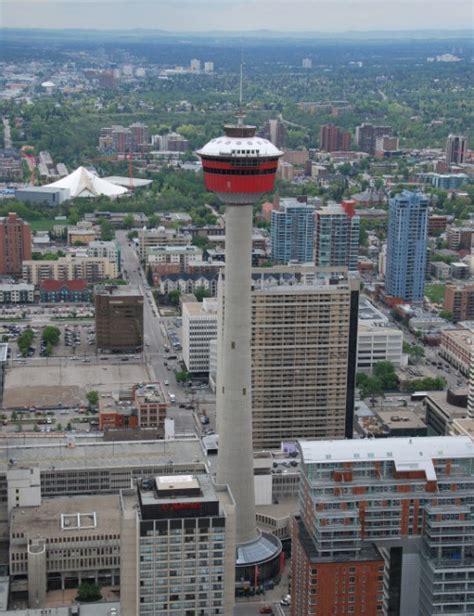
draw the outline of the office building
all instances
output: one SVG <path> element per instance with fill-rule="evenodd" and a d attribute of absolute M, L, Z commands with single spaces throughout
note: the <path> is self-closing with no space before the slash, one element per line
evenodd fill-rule
<path fill-rule="evenodd" d="M 281 199 L 279 209 L 271 211 L 271 256 L 274 263 L 286 264 L 290 262 L 297 263 L 307 263 L 313 261 L 313 251 L 315 223 L 314 218 L 314 206 L 299 202 L 295 199 Z"/>
<path fill-rule="evenodd" d="M 345 266 L 351 271 L 357 271 L 359 251 L 360 219 L 355 210 L 353 202 L 348 200 L 338 204 L 332 204 L 315 212 L 315 265 L 322 267 Z"/>
<path fill-rule="evenodd" d="M 59 205 L 70 198 L 70 190 L 66 188 L 39 186 L 29 186 L 28 188 L 16 189 L 15 198 L 19 201 L 26 202 L 32 204 L 40 204 L 55 207 Z"/>
<path fill-rule="evenodd" d="M 95 288 L 95 320 L 97 348 L 103 351 L 118 352 L 135 352 L 143 349 L 143 311 L 144 297 L 138 289 L 127 286 L 104 286 Z"/>
<path fill-rule="evenodd" d="M 32 242 L 30 225 L 26 223 L 14 213 L 9 213 L 7 217 L 0 218 L 0 275 L 4 275 L 21 276 L 22 270 L 22 262 L 31 258 L 31 248 Z"/>
<path fill-rule="evenodd" d="M 358 148 L 363 152 L 373 155 L 375 155 L 377 138 L 384 137 L 384 136 L 389 137 L 393 136 L 393 128 L 390 126 L 376 126 L 365 123 L 356 127 L 355 141 Z"/>
<path fill-rule="evenodd" d="M 425 616 L 437 614 L 474 614 L 474 544 L 472 540 L 474 509 L 472 475 L 474 464 L 474 442 L 467 436 L 444 437 L 366 439 L 339 441 L 299 441 L 302 464 L 300 499 L 300 517 L 294 521 L 292 549 L 292 616 L 326 616 L 330 614 L 353 614 L 361 616 L 374 616 L 390 614 Z"/>
<path fill-rule="evenodd" d="M 141 616 L 198 614 L 202 616 L 233 616 L 235 580 L 235 519 L 233 499 L 227 487 L 214 485 L 209 475 L 187 475 L 159 476 L 142 481 L 136 490 L 124 490 L 120 496 L 121 534 L 121 604 L 124 614 Z"/>
<path fill-rule="evenodd" d="M 312 59 L 308 58 L 303 58 L 302 63 L 302 67 L 305 69 L 312 69 Z"/>
<path fill-rule="evenodd" d="M 403 332 L 397 328 L 391 327 L 389 319 L 372 304 L 364 295 L 359 298 L 358 323 L 357 360 L 357 372 L 371 373 L 375 364 L 381 361 L 389 361 L 396 367 L 401 367 L 403 362 Z"/>
<path fill-rule="evenodd" d="M 195 301 L 183 302 L 182 307 L 182 356 L 188 372 L 193 373 L 209 373 L 209 365 L 210 341 L 216 339 L 217 335 L 217 300 L 204 297 L 202 303 Z"/>
<path fill-rule="evenodd" d="M 11 578 L 11 592 L 13 597 L 21 597 L 24 593 L 26 582 L 29 608 L 46 607 L 45 600 L 46 591 L 76 588 L 84 581 L 109 586 L 119 584 L 120 566 L 120 519 L 118 495 L 68 496 L 42 500 L 38 492 L 27 504 L 19 504 L 11 509 L 9 563 Z"/>
<path fill-rule="evenodd" d="M 38 286 L 44 280 L 57 280 L 61 281 L 82 279 L 88 282 L 95 282 L 107 279 L 113 279 L 117 277 L 117 265 L 105 258 L 82 256 L 67 255 L 64 257 L 60 257 L 54 261 L 41 261 L 31 260 L 23 261 L 22 270 L 22 278 L 26 283 Z"/>
<path fill-rule="evenodd" d="M 342 131 L 341 129 L 333 124 L 329 124 L 327 125 L 322 125 L 320 129 L 320 150 L 327 152 L 343 151 L 347 151 L 350 149 L 351 137 L 351 133 Z"/>
<path fill-rule="evenodd" d="M 465 162 L 467 150 L 467 137 L 465 136 L 450 134 L 447 139 L 446 146 L 446 162 L 449 164 L 462 164 Z"/>
<path fill-rule="evenodd" d="M 441 336 L 439 348 L 439 355 L 458 371 L 468 377 L 469 376 L 471 357 L 471 350 L 474 343 L 474 328 L 460 327 L 453 329 L 446 329 L 441 332 Z"/>
<path fill-rule="evenodd" d="M 427 231 L 429 199 L 425 194 L 403 191 L 390 200 L 389 209 L 386 271 L 385 280 L 385 289 L 388 295 L 402 300 L 409 303 L 423 303 L 427 254 Z"/>
<path fill-rule="evenodd" d="M 149 249 L 153 247 L 174 246 L 185 246 L 190 245 L 192 239 L 189 234 L 182 234 L 173 229 L 168 229 L 163 226 L 153 229 L 140 229 L 138 232 L 138 253 L 141 261 L 145 260 L 148 254 Z"/>
<path fill-rule="evenodd" d="M 443 309 L 451 313 L 453 322 L 464 321 L 474 321 L 474 283 L 456 284 L 448 283 L 445 288 L 445 293 Z"/>

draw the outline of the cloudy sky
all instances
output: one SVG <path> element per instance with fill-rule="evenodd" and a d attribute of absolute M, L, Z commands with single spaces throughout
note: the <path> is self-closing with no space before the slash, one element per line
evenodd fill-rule
<path fill-rule="evenodd" d="M 76 28 L 113 29 L 146 28 L 180 31 L 230 30 L 237 31 L 264 29 L 287 31 L 315 31 L 338 32 L 348 30 L 388 30 L 467 29 L 473 26 L 473 0 L 0 0 L 0 22 L 3 27 Z"/>

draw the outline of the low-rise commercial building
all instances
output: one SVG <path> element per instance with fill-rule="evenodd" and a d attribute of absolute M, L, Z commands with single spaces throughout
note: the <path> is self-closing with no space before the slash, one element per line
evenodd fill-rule
<path fill-rule="evenodd" d="M 463 373 L 465 376 L 469 376 L 469 372 L 471 356 L 473 346 L 474 334 L 473 330 L 461 328 L 451 329 L 442 332 L 441 336 L 441 340 L 439 348 L 439 354 L 456 369 Z"/>
<path fill-rule="evenodd" d="M 381 326 L 367 325 L 359 321 L 357 336 L 357 371 L 362 372 L 371 373 L 375 364 L 381 361 L 389 361 L 397 368 L 403 365 L 403 334 L 400 330 L 386 326 Z"/>
<path fill-rule="evenodd" d="M 164 433 L 164 425 L 166 417 L 166 410 L 168 406 L 163 389 L 160 383 L 150 383 L 146 384 L 135 385 L 132 389 L 132 395 L 133 403 L 137 411 L 138 421 L 139 428 L 151 428 L 158 429 L 160 433 Z"/>
<path fill-rule="evenodd" d="M 93 242 L 97 239 L 97 234 L 94 228 L 91 223 L 82 222 L 76 226 L 67 228 L 67 240 L 68 244 L 73 245 L 77 243 L 86 245 Z"/>
<path fill-rule="evenodd" d="M 145 260 L 149 253 L 149 249 L 153 247 L 174 246 L 186 246 L 191 244 L 191 236 L 188 234 L 179 233 L 174 229 L 169 229 L 161 226 L 154 229 L 140 229 L 138 232 L 138 252 L 140 260 Z"/>
<path fill-rule="evenodd" d="M 167 246 L 156 246 L 148 248 L 147 265 L 153 272 L 158 274 L 165 273 L 172 273 L 167 271 L 167 266 L 178 266 L 178 272 L 189 272 L 189 266 L 194 263 L 202 261 L 203 250 L 193 245 L 179 246 L 169 245 Z"/>
<path fill-rule="evenodd" d="M 44 602 L 46 591 L 78 587 L 81 582 L 91 582 L 103 585 L 115 585 L 120 583 L 120 519 L 118 495 L 94 495 L 45 499 L 32 506 L 19 506 L 12 509 L 10 523 L 10 544 L 9 559 L 12 595 L 21 594 L 27 589 L 30 607 L 46 607 Z"/>
<path fill-rule="evenodd" d="M 61 281 L 82 279 L 88 282 L 95 282 L 108 279 L 115 279 L 117 276 L 117 265 L 104 258 L 68 255 L 54 260 L 46 260 L 42 261 L 30 260 L 24 260 L 22 266 L 22 277 L 25 282 L 38 286 L 42 280 L 57 280 Z"/>
<path fill-rule="evenodd" d="M 34 186 L 30 186 L 26 188 L 16 190 L 15 197 L 17 200 L 33 204 L 40 204 L 55 207 L 59 205 L 70 198 L 70 190 L 66 187 Z"/>

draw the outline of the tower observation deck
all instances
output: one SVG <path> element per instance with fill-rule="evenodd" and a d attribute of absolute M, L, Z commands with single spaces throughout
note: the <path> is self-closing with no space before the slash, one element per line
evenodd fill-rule
<path fill-rule="evenodd" d="M 279 574 L 281 544 L 278 538 L 260 531 L 256 524 L 252 439 L 251 360 L 251 256 L 253 213 L 253 204 L 265 193 L 273 190 L 279 157 L 283 154 L 271 142 L 256 136 L 256 127 L 243 124 L 241 114 L 237 124 L 224 126 L 224 135 L 212 140 L 197 152 L 202 162 L 205 183 L 208 190 L 217 194 L 221 201 L 226 204 L 225 219 L 226 232 L 224 301 L 225 311 L 222 328 L 218 333 L 218 384 L 216 392 L 217 421 L 219 436 L 216 483 L 228 485 L 234 498 L 236 509 L 236 579 L 256 586 Z"/>

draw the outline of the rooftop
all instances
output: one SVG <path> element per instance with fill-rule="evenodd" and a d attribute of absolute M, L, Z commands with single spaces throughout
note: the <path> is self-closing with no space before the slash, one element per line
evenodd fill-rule
<path fill-rule="evenodd" d="M 474 458 L 474 444 L 470 438 L 466 436 L 452 437 L 448 436 L 440 437 L 423 437 L 375 439 L 321 441 L 302 440 L 298 441 L 302 454 L 303 464 L 310 464 L 342 462 L 357 460 L 361 461 L 393 459 L 396 464 L 417 464 L 428 462 L 438 458 Z"/>
<path fill-rule="evenodd" d="M 99 532 L 120 532 L 119 495 L 96 495 L 78 496 L 68 497 L 58 497 L 47 499 L 43 499 L 41 505 L 34 507 L 21 507 L 12 509 L 11 533 L 22 533 L 27 536 L 44 538 L 53 537 L 63 537 L 80 534 L 84 536 L 95 535 Z"/>
<path fill-rule="evenodd" d="M 103 285 L 97 285 L 95 288 L 95 295 L 105 295 L 117 297 L 143 297 L 143 295 L 139 288 L 126 285 Z"/>

